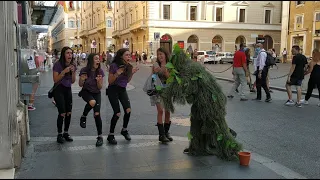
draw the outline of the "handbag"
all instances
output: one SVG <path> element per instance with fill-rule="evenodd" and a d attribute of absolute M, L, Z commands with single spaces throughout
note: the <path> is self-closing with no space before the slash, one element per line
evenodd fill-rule
<path fill-rule="evenodd" d="M 54 90 L 59 86 L 57 85 L 61 85 L 60 84 L 62 80 L 62 78 L 59 82 L 55 83 L 53 87 L 48 91 L 48 97 L 50 100 L 53 96 L 53 94 Z"/>

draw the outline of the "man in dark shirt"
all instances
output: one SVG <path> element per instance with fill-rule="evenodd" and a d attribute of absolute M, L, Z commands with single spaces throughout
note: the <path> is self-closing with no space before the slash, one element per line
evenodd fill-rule
<path fill-rule="evenodd" d="M 288 77 L 287 81 L 286 86 L 288 97 L 289 98 L 285 104 L 286 105 L 292 106 L 296 104 L 298 108 L 299 107 L 302 107 L 300 102 L 302 94 L 302 90 L 301 88 L 302 82 L 304 78 L 304 73 L 307 68 L 307 63 L 308 65 L 307 59 L 305 56 L 300 53 L 300 47 L 296 45 L 295 45 L 293 46 L 292 47 L 292 53 L 294 56 L 292 60 L 292 64 Z M 294 101 L 292 99 L 292 94 L 291 87 L 292 85 L 296 86 L 297 90 L 297 101 L 295 104 Z"/>

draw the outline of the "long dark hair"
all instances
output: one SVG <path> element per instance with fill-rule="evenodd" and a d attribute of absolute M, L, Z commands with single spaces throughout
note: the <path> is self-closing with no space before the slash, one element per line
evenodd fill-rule
<path fill-rule="evenodd" d="M 96 55 L 100 56 L 98 54 L 94 53 L 91 53 L 90 55 L 89 53 L 88 60 L 86 67 L 87 74 L 89 77 L 91 73 L 88 73 L 92 70 L 94 63 L 94 58 Z M 101 66 L 100 62 L 99 65 L 95 72 L 95 73 L 97 76 L 99 72 L 101 67 Z"/>
<path fill-rule="evenodd" d="M 169 61 L 170 56 L 167 50 L 161 47 L 157 49 L 157 53 L 160 52 L 164 53 L 165 55 L 166 63 L 170 62 Z M 159 66 L 161 66 L 161 62 L 159 61 L 158 56 L 156 61 L 158 62 Z"/>
<path fill-rule="evenodd" d="M 251 51 L 248 47 L 245 51 L 245 56 L 246 54 L 247 61 L 250 60 L 250 51 Z"/>
<path fill-rule="evenodd" d="M 60 63 L 63 69 L 65 69 L 67 66 L 66 65 L 65 52 L 70 49 L 72 52 L 73 55 L 73 51 L 70 47 L 66 46 L 62 48 L 61 53 L 59 60 Z M 73 56 L 72 54 L 72 59 L 70 63 L 71 64 L 73 65 L 74 63 L 73 64 L 74 60 Z"/>
<path fill-rule="evenodd" d="M 113 63 L 115 63 L 118 67 L 124 65 L 125 67 L 125 72 L 123 74 L 126 76 L 130 77 L 132 72 L 132 68 L 133 68 L 131 64 L 130 63 L 126 63 L 123 59 L 122 56 L 123 58 L 124 53 L 128 51 L 129 52 L 130 52 L 129 49 L 125 48 L 121 48 L 123 49 L 119 49 L 116 53 L 116 56 L 114 58 Z"/>

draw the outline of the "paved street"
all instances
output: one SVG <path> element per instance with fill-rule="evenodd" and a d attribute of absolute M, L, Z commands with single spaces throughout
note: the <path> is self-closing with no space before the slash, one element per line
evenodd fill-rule
<path fill-rule="evenodd" d="M 172 115 L 173 124 L 171 130 L 175 140 L 167 145 L 159 144 L 157 140 L 156 115 L 156 108 L 150 106 L 149 98 L 142 90 L 144 83 L 150 72 L 150 68 L 140 64 L 140 70 L 130 83 L 135 88 L 128 91 L 132 106 L 132 112 L 129 127 L 129 133 L 134 137 L 130 143 L 126 142 L 123 137 L 117 135 L 118 145 L 114 146 L 105 145 L 99 149 L 95 147 L 96 130 L 91 111 L 88 117 L 87 129 L 79 128 L 79 120 L 85 105 L 84 101 L 78 97 L 76 93 L 79 88 L 74 90 L 74 104 L 70 133 L 76 141 L 62 145 L 56 145 L 56 122 L 57 110 L 46 96 L 38 96 L 35 103 L 37 110 L 29 113 L 30 118 L 31 140 L 28 149 L 28 153 L 23 162 L 21 167 L 16 173 L 16 178 L 134 178 L 234 178 L 238 179 L 247 178 L 320 178 L 320 157 L 318 151 L 320 146 L 317 140 L 320 135 L 318 128 L 320 124 L 317 104 L 318 100 L 314 98 L 310 99 L 310 104 L 301 108 L 283 106 L 287 98 L 286 92 L 275 91 L 272 95 L 273 101 L 270 103 L 249 101 L 245 102 L 240 102 L 238 97 L 228 101 L 226 118 L 229 126 L 238 133 L 238 141 L 242 143 L 245 149 L 253 153 L 250 167 L 240 167 L 237 162 L 223 162 L 214 157 L 191 157 L 182 153 L 183 149 L 188 145 L 186 135 L 189 130 L 188 116 L 190 112 L 190 106 L 177 107 L 176 113 Z M 106 96 L 102 96 L 103 134 L 107 135 L 112 114 L 112 109 Z M 37 95 L 46 94 L 52 85 L 52 71 L 42 73 L 42 83 Z M 218 81 L 226 94 L 233 84 L 223 81 Z M 122 119 L 117 125 L 115 133 L 119 135 L 122 124 Z M 256 94 L 248 94 L 249 99 L 254 98 Z M 216 65 L 208 65 L 215 69 Z M 217 70 L 225 70 L 221 67 Z M 229 65 L 218 65 L 227 67 Z"/>

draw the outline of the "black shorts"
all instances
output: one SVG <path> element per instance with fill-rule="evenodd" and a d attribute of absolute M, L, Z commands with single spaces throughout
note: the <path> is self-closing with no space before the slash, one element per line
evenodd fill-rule
<path fill-rule="evenodd" d="M 302 84 L 303 79 L 300 79 L 291 77 L 290 80 L 291 81 L 286 83 L 291 86 L 292 85 L 297 86 L 301 86 Z"/>
<path fill-rule="evenodd" d="M 93 108 L 94 112 L 100 112 L 101 106 L 101 92 L 97 93 L 92 93 L 84 89 L 83 89 L 81 93 L 81 96 L 84 101 L 88 103 L 90 102 L 88 101 L 94 100 L 96 101 L 96 105 Z"/>

